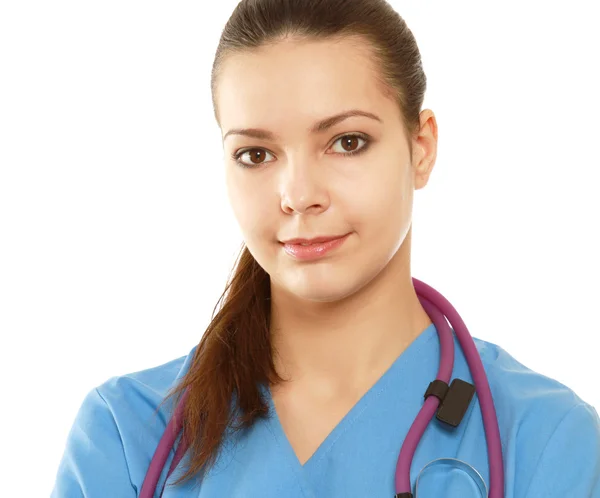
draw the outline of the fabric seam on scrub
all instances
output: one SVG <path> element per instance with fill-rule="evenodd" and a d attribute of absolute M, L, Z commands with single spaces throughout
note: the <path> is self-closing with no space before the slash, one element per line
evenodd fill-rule
<path fill-rule="evenodd" d="M 299 472 L 291 462 L 286 457 L 286 464 L 292 471 L 301 490 L 303 496 L 306 498 L 314 498 L 314 493 L 312 489 L 310 490 L 312 496 L 308 497 L 305 491 L 305 488 L 303 484 L 303 480 Z M 280 442 L 274 431 L 272 430 L 271 423 L 271 416 L 269 416 L 266 425 L 268 430 L 272 436 L 280 452 L 283 454 L 284 450 L 280 443 Z"/>
<path fill-rule="evenodd" d="M 388 377 L 388 382 L 383 385 L 369 400 L 366 400 L 365 404 L 359 412 L 355 414 L 355 416 L 345 424 L 346 426 L 330 444 L 328 448 L 327 448 L 316 462 L 317 463 L 321 462 L 332 449 L 340 438 L 358 421 L 364 412 L 370 405 L 374 401 L 378 399 L 387 389 L 391 380 Z M 425 341 L 420 344 L 411 354 L 416 354 L 434 339 L 438 337 L 437 333 L 432 335 Z M 394 363 L 399 360 L 402 353 L 395 359 Z M 385 375 L 390 370 L 388 369 L 381 375 Z M 392 368 L 393 364 L 389 367 Z M 361 399 L 357 402 L 360 403 Z"/>
<path fill-rule="evenodd" d="M 529 490 L 530 490 L 533 479 L 535 476 L 541 461 L 547 448 L 549 444 L 552 440 L 557 431 L 563 423 L 575 409 L 586 404 L 583 402 L 579 402 L 579 403 L 570 408 L 563 416 L 557 424 L 555 428 L 550 436 L 547 440 L 537 460 L 536 464 L 531 473 L 531 478 L 524 495 L 525 498 L 529 495 Z"/>
<path fill-rule="evenodd" d="M 98 388 L 95 388 L 95 390 L 98 395 L 104 403 L 109 411 L 115 428 L 119 437 L 124 459 L 126 465 L 127 475 L 131 486 L 135 491 L 137 496 L 139 490 L 137 486 L 132 482 L 130 470 L 129 466 L 125 452 L 123 440 L 119 429 L 115 419 L 113 413 L 105 399 L 100 392 Z"/>

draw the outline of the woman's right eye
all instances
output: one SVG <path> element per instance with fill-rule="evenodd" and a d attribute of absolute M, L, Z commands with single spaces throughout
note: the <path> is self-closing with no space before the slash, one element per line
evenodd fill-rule
<path fill-rule="evenodd" d="M 259 166 L 264 163 L 265 155 L 272 155 L 267 151 L 260 148 L 254 148 L 250 149 L 247 149 L 240 152 L 237 152 L 232 155 L 233 159 L 235 159 L 236 163 L 245 168 L 253 168 Z M 243 156 L 247 156 L 248 160 L 244 161 L 240 160 Z"/>

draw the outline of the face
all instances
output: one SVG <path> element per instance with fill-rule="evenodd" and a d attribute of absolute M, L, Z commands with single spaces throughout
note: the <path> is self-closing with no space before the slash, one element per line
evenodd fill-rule
<path fill-rule="evenodd" d="M 229 200 L 249 251 L 270 276 L 272 292 L 307 301 L 320 302 L 337 301 L 357 292 L 384 270 L 397 254 L 411 226 L 415 175 L 398 105 L 383 93 L 367 44 L 348 39 L 343 41 L 286 41 L 251 52 L 231 55 L 225 60 L 218 82 L 216 98 L 225 154 L 225 175 Z M 294 238 L 346 235 L 344 243 L 314 261 L 299 260 L 287 253 L 281 242 Z M 371 115 L 355 115 L 314 128 L 320 121 L 350 110 L 358 110 Z M 260 133 L 235 133 L 241 129 L 261 129 Z"/>

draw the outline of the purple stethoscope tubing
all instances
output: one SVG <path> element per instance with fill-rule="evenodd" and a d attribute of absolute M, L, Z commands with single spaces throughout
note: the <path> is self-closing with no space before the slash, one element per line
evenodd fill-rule
<path fill-rule="evenodd" d="M 448 320 L 452 326 L 466 358 L 480 403 L 487 445 L 490 483 L 489 498 L 504 498 L 504 472 L 500 434 L 495 407 L 485 370 L 473 339 L 460 316 L 448 300 L 432 287 L 413 277 L 413 285 L 423 307 L 436 327 L 440 342 L 440 363 L 437 379 L 449 384 L 454 364 L 454 342 Z M 410 469 L 416 448 L 427 426 L 438 408 L 440 401 L 436 396 L 428 396 L 412 424 L 402 445 L 396 467 L 395 478 L 396 494 L 411 493 Z M 139 498 L 153 498 L 168 457 L 183 426 L 183 411 L 188 392 L 186 391 L 182 396 L 158 444 L 143 482 Z M 166 482 L 188 449 L 183 439 L 176 450 L 165 481 Z"/>

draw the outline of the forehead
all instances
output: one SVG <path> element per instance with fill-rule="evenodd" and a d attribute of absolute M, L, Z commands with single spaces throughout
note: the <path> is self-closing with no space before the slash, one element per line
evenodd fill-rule
<path fill-rule="evenodd" d="M 378 70 L 374 63 L 370 48 L 366 43 L 353 39 L 343 39 L 335 41 L 285 41 L 258 49 L 228 56 L 224 61 L 217 85 L 216 99 L 222 129 L 226 131 L 230 127 L 252 126 L 258 124 L 280 128 L 293 117 L 298 120 L 307 119 L 303 123 L 313 122 L 316 117 L 331 115 L 350 108 L 360 108 L 383 115 L 391 106 L 383 91 Z"/>

